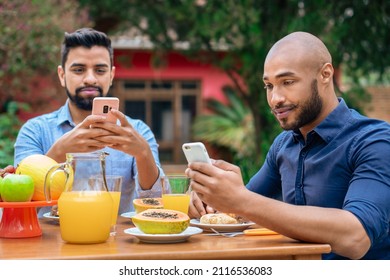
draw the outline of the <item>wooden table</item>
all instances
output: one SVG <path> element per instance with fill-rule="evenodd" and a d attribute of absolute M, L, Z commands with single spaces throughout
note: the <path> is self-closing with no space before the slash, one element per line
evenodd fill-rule
<path fill-rule="evenodd" d="M 330 245 L 324 244 L 302 243 L 281 235 L 261 236 L 237 236 L 233 238 L 218 236 L 209 236 L 204 233 L 192 236 L 185 242 L 173 244 L 149 244 L 140 242 L 136 237 L 123 233 L 124 229 L 134 226 L 129 218 L 118 217 L 117 235 L 110 237 L 106 243 L 86 245 L 68 244 L 61 239 L 59 224 L 50 220 L 40 219 L 43 235 L 38 237 L 14 239 L 0 238 L 0 259 L 102 259 L 106 260 L 113 259 L 130 259 L 149 260 L 164 259 L 168 260 L 179 259 L 189 260 L 198 259 L 213 259 L 217 260 L 226 259 L 321 259 L 321 254 L 330 252 Z"/>

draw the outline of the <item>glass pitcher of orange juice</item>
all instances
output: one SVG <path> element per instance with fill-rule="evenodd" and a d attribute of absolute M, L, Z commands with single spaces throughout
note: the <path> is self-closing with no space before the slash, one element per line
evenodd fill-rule
<path fill-rule="evenodd" d="M 93 153 L 66 153 L 66 162 L 53 166 L 46 175 L 45 182 L 45 190 L 46 200 L 51 201 L 50 193 L 51 179 L 57 172 L 64 172 L 67 178 L 65 189 L 58 199 L 58 208 L 61 236 L 64 241 L 71 243 L 87 244 L 104 242 L 108 239 L 110 232 L 113 200 L 107 188 L 107 184 L 95 184 L 91 183 L 91 178 L 101 175 L 106 183 L 105 163 L 106 152 Z"/>

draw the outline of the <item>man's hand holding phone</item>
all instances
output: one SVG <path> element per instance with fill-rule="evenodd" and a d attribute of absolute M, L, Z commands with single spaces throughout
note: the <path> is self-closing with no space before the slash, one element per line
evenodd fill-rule
<path fill-rule="evenodd" d="M 111 111 L 112 109 L 119 110 L 119 99 L 115 97 L 95 97 L 93 101 L 92 115 L 98 115 L 105 116 L 107 121 L 115 124 L 117 121 L 117 117 L 114 116 Z"/>
<path fill-rule="evenodd" d="M 99 140 L 99 137 L 103 137 L 107 136 L 112 135 L 112 132 L 104 129 L 90 129 L 99 124 L 103 124 L 105 121 L 105 117 L 98 115 L 91 115 L 86 118 L 73 129 L 61 136 L 52 146 L 47 153 L 48 157 L 49 156 L 58 162 L 63 162 L 66 160 L 65 155 L 66 153 L 75 152 L 93 152 L 100 149 L 104 148 L 107 144 Z"/>
<path fill-rule="evenodd" d="M 191 143 L 186 143 L 182 145 L 182 149 L 187 160 L 189 164 L 196 162 L 206 163 L 211 165 L 211 160 L 203 143 L 199 142 L 195 142 Z M 206 205 L 199 197 L 196 192 L 191 192 L 191 201 L 189 209 L 189 213 L 190 217 L 195 218 L 199 218 L 203 215 L 209 213 L 213 213 L 216 211 L 211 207 Z"/>

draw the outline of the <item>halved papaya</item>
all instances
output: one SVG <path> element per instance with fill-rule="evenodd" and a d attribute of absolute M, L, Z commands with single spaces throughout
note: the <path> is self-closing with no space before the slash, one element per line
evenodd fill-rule
<path fill-rule="evenodd" d="M 173 210 L 163 209 L 149 209 L 137 214 L 132 218 L 132 222 L 143 232 L 149 234 L 176 234 L 182 232 L 189 227 L 190 220 L 189 216 L 185 213 Z"/>
<path fill-rule="evenodd" d="M 163 207 L 162 198 L 138 198 L 140 199 L 135 199 L 134 198 L 133 203 L 135 210 L 136 213 L 139 213 L 148 209 L 162 209 Z"/>

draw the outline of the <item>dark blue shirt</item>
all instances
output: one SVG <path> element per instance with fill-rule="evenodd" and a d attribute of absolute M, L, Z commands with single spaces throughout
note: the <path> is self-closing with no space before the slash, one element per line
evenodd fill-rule
<path fill-rule="evenodd" d="M 270 197 L 275 197 L 280 193 L 284 202 L 299 205 L 307 205 L 343 209 L 351 212 L 358 218 L 364 227 L 371 241 L 371 248 L 363 259 L 390 259 L 390 239 L 389 232 L 390 210 L 390 126 L 387 122 L 366 118 L 348 107 L 341 98 L 339 105 L 329 116 L 307 135 L 306 142 L 299 131 L 284 131 L 276 138 L 267 155 L 264 165 L 252 178 L 246 187 L 252 191 Z M 341 256 L 332 253 L 323 256 L 324 259 L 342 259 Z"/>

